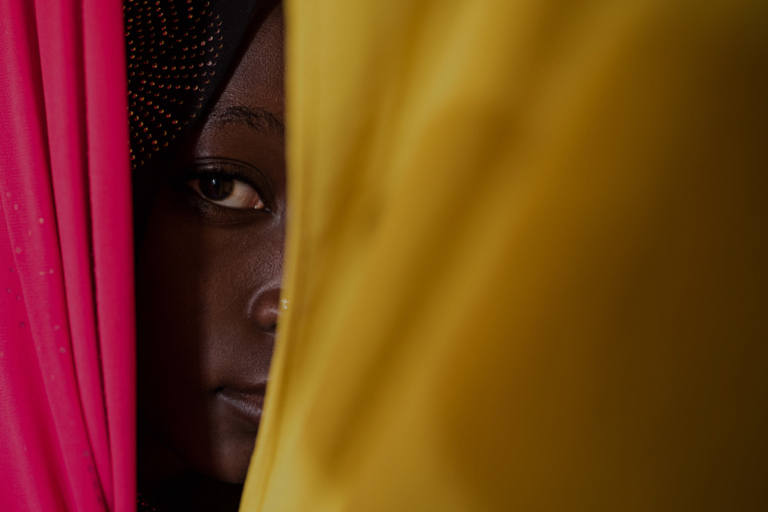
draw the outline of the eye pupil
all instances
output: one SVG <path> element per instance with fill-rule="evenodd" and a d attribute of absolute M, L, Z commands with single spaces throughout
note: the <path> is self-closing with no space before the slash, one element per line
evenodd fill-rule
<path fill-rule="evenodd" d="M 234 188 L 234 180 L 220 177 L 207 177 L 199 180 L 200 190 L 204 196 L 212 200 L 217 201 L 225 199 L 231 195 Z"/>

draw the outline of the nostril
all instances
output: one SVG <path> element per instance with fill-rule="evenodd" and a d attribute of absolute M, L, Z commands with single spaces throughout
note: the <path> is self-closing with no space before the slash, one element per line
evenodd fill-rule
<path fill-rule="evenodd" d="M 251 305 L 250 317 L 259 329 L 265 332 L 274 333 L 276 329 L 279 315 L 281 310 L 280 289 L 269 289 L 258 294 L 253 301 Z"/>

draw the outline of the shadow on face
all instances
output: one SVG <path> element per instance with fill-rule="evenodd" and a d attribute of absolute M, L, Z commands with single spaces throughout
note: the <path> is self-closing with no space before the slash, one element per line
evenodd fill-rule
<path fill-rule="evenodd" d="M 279 311 L 286 213 L 286 198 L 283 117 L 283 22 L 281 6 L 275 4 L 254 21 L 239 56 L 198 128 L 169 165 L 151 170 L 162 176 L 146 225 L 137 259 L 139 478 L 141 490 L 157 497 L 167 510 L 236 510 L 240 487 L 232 484 L 243 483 L 258 429 Z"/>

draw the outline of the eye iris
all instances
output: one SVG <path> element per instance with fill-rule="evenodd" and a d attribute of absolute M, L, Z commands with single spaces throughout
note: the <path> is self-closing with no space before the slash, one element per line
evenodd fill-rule
<path fill-rule="evenodd" d="M 217 177 L 208 177 L 200 180 L 200 190 L 204 196 L 212 200 L 219 201 L 225 199 L 231 195 L 234 188 L 234 181 L 235 180 Z"/>

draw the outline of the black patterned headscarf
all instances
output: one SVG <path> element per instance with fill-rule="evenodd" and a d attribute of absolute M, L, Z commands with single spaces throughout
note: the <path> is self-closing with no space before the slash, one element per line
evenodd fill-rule
<path fill-rule="evenodd" d="M 184 138 L 206 107 L 236 53 L 257 4 L 264 4 L 259 0 L 125 0 L 124 5 L 125 17 L 132 168 L 137 169 L 171 149 Z"/>

